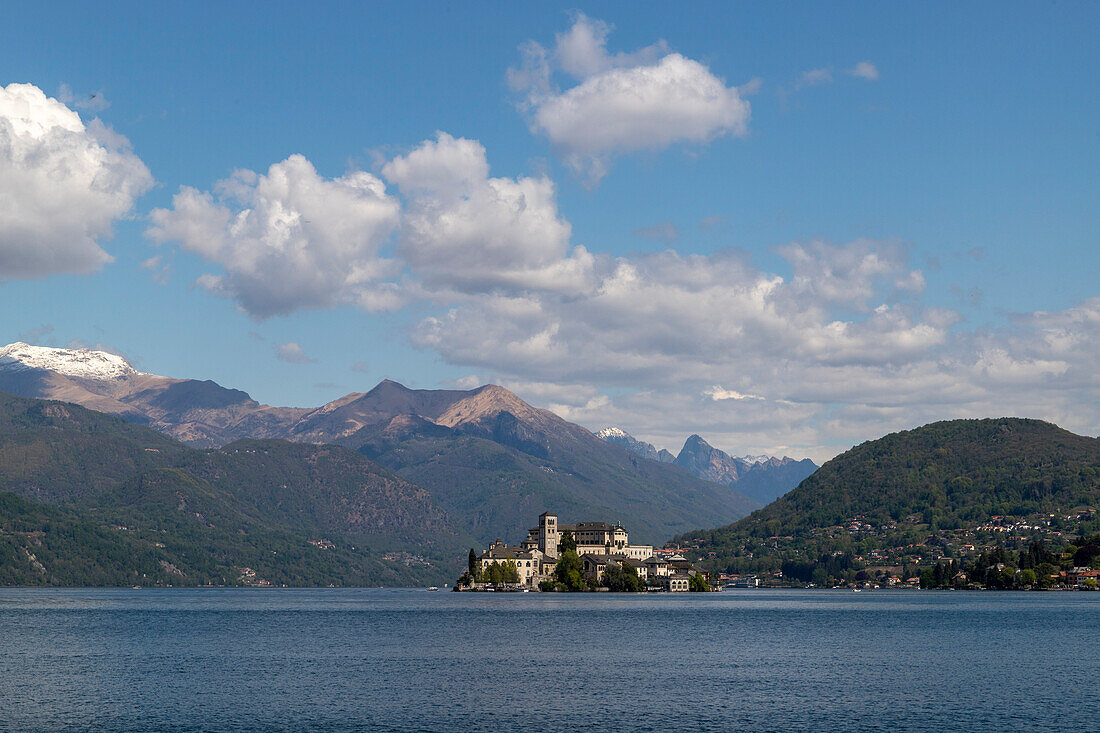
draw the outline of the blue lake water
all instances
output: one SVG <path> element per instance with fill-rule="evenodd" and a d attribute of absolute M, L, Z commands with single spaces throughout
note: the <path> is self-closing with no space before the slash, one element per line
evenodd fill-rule
<path fill-rule="evenodd" d="M 728 731 L 847 730 L 1100 731 L 1100 593 L 1022 593 L 739 591 L 700 595 L 458 594 L 417 590 L 88 590 L 0 589 L 0 731 L 480 731 L 535 730 Z"/>

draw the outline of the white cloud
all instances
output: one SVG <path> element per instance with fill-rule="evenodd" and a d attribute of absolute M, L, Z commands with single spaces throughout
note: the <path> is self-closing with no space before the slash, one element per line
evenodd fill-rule
<path fill-rule="evenodd" d="M 867 302 L 884 282 L 899 290 L 918 293 L 924 290 L 924 276 L 917 270 L 911 270 L 904 265 L 908 260 L 908 247 L 895 241 L 861 239 L 839 246 L 820 241 L 783 245 L 774 249 L 791 264 L 793 271 L 792 288 L 804 296 L 811 295 L 816 302 L 826 304 L 841 303 L 867 310 Z"/>
<path fill-rule="evenodd" d="M 670 52 L 663 41 L 631 54 L 610 55 L 605 48 L 610 26 L 578 14 L 570 30 L 558 36 L 552 53 L 533 41 L 523 46 L 523 65 L 508 71 L 512 87 L 527 94 L 522 107 L 528 114 L 532 130 L 548 138 L 572 170 L 594 186 L 606 174 L 615 156 L 648 149 L 661 149 L 678 142 L 704 143 L 723 135 L 745 136 L 751 109 L 737 87 L 729 87 L 700 62 Z M 580 83 L 565 90 L 556 88 L 552 76 L 557 69 L 571 76 Z"/>
<path fill-rule="evenodd" d="M 799 79 L 794 86 L 796 90 L 833 82 L 832 68 L 822 68 L 814 69 L 803 72 Z"/>
<path fill-rule="evenodd" d="M 108 108 L 110 103 L 101 91 L 79 94 L 74 93 L 69 85 L 62 83 L 59 87 L 57 99 L 67 106 L 90 112 L 98 112 Z"/>
<path fill-rule="evenodd" d="M 870 81 L 878 80 L 879 76 L 879 72 L 876 66 L 871 61 L 861 61 L 848 71 L 850 75 Z"/>
<path fill-rule="evenodd" d="M 171 272 L 171 265 L 164 262 L 164 258 L 160 255 L 156 255 L 143 261 L 140 266 L 144 269 L 149 270 L 152 274 L 152 278 L 155 283 L 162 285 L 167 283 Z"/>
<path fill-rule="evenodd" d="M 31 84 L 13 84 L 0 88 L 0 279 L 39 278 L 60 273 L 89 274 L 113 259 L 101 248 L 100 241 L 111 236 L 114 222 L 128 215 L 137 199 L 154 184 L 146 165 L 131 152 L 128 141 L 96 120 L 84 124 L 77 113 Z"/>
<path fill-rule="evenodd" d="M 429 290 L 452 290 L 464 293 L 536 289 L 574 293 L 589 286 L 594 259 L 583 246 L 570 249 L 571 225 L 558 214 L 554 185 L 547 177 L 491 178 L 484 148 L 479 142 L 440 133 L 404 156 L 396 157 L 383 167 L 384 178 L 398 186 L 407 203 L 399 252 Z"/>
<path fill-rule="evenodd" d="M 1065 311 L 1017 316 L 1010 327 L 999 331 L 964 330 L 956 312 L 916 304 L 924 277 L 908 265 L 908 248 L 893 241 L 859 240 L 841 245 L 818 242 L 794 243 L 777 249 L 795 273 L 790 279 L 757 269 L 737 251 L 704 256 L 665 252 L 600 264 L 595 288 L 570 298 L 548 293 L 477 296 L 421 323 L 414 336 L 417 344 L 434 349 L 448 362 L 474 368 L 483 378 L 514 385 L 521 394 L 591 428 L 620 424 L 635 436 L 674 448 L 692 431 L 735 453 L 769 452 L 782 445 L 788 453 L 824 459 L 858 441 L 943 418 L 1018 415 L 1044 418 L 1089 435 L 1100 430 L 1100 377 L 1094 368 L 1100 357 L 1100 297 Z M 574 384 L 595 387 L 597 392 L 574 392 Z"/>
<path fill-rule="evenodd" d="M 715 385 L 703 391 L 703 394 L 710 397 L 713 401 L 732 400 L 744 400 L 748 399 L 759 400 L 765 399 L 757 395 L 741 393 L 735 390 L 726 389 L 720 386 Z"/>
<path fill-rule="evenodd" d="M 366 172 L 351 172 L 333 180 L 322 177 L 304 156 L 294 155 L 270 167 L 266 175 L 243 170 L 216 184 L 212 194 L 184 186 L 174 197 L 172 209 L 154 209 L 147 235 L 159 243 L 174 241 L 224 269 L 224 274 L 205 274 L 197 281 L 202 288 L 235 300 L 248 314 L 261 319 L 298 310 L 355 304 L 368 310 L 387 310 L 401 305 L 403 297 L 389 280 L 400 272 L 402 265 L 381 255 L 399 220 L 400 203 L 386 193 L 384 182 Z"/>
<path fill-rule="evenodd" d="M 316 361 L 309 357 L 298 343 L 294 342 L 289 342 L 275 346 L 276 358 L 282 361 L 293 364 L 300 364 L 313 363 Z"/>

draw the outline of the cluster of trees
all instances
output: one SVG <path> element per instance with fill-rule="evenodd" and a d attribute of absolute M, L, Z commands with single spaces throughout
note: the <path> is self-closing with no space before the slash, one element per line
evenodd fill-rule
<path fill-rule="evenodd" d="M 544 581 L 540 585 L 541 590 L 560 590 L 575 592 L 587 590 L 589 586 L 584 573 L 582 561 L 576 551 L 576 543 L 570 531 L 564 531 L 561 535 L 558 546 L 559 557 L 555 568 L 553 581 Z"/>
<path fill-rule="evenodd" d="M 469 585 L 475 582 L 489 583 L 494 585 L 511 584 L 516 584 L 520 582 L 517 563 L 511 559 L 507 559 L 503 562 L 494 561 L 482 568 L 475 550 L 471 547 L 468 557 L 468 570 L 459 578 L 458 585 Z"/>
<path fill-rule="evenodd" d="M 844 578 L 852 574 L 856 567 L 856 563 L 851 552 L 837 554 L 831 553 L 822 553 L 816 561 L 785 560 L 780 567 L 784 577 L 807 583 L 813 583 L 818 586 L 824 586 L 832 579 Z"/>
<path fill-rule="evenodd" d="M 967 587 L 976 583 L 992 589 L 1017 589 L 1048 588 L 1056 584 L 1054 577 L 1061 571 L 1077 567 L 1090 567 L 1100 570 L 1100 534 L 1079 537 L 1059 553 L 1051 552 L 1040 542 L 1031 542 L 1027 550 L 1016 552 L 1000 547 L 982 553 L 972 562 L 947 561 L 923 570 L 921 576 L 921 588 Z"/>

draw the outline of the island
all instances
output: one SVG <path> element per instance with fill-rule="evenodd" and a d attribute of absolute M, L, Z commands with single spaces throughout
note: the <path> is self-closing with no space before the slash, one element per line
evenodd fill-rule
<path fill-rule="evenodd" d="M 480 555 L 471 547 L 466 571 L 456 582 L 455 591 L 544 591 L 612 591 L 625 592 L 658 591 L 672 592 L 705 591 L 711 589 L 704 573 L 682 555 L 658 550 L 649 545 L 630 544 L 628 533 L 621 525 L 598 521 L 561 524 L 554 513 L 545 512 L 538 517 L 538 526 L 528 530 L 527 538 L 519 545 L 509 545 L 498 539 Z"/>

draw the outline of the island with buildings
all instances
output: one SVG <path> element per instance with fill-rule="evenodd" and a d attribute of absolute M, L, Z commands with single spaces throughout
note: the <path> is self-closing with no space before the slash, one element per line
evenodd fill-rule
<path fill-rule="evenodd" d="M 627 531 L 620 525 L 599 521 L 562 524 L 554 513 L 544 512 L 539 518 L 538 526 L 530 529 L 520 545 L 509 545 L 498 539 L 479 555 L 471 549 L 466 573 L 456 582 L 455 590 L 466 591 L 512 590 L 517 591 L 658 591 L 681 592 L 709 589 L 705 575 L 682 555 L 631 543 Z"/>

